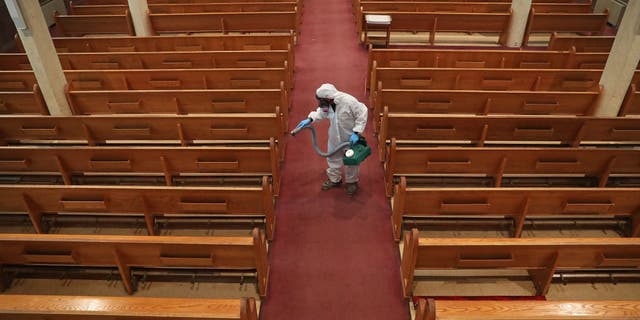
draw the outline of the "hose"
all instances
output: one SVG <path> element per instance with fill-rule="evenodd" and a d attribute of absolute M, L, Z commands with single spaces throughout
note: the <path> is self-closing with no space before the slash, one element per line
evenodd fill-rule
<path fill-rule="evenodd" d="M 301 128 L 296 128 L 289 133 L 294 136 L 299 132 L 304 129 L 310 129 L 311 133 L 312 144 L 317 154 L 323 157 L 329 157 L 335 154 L 345 147 L 351 144 L 349 141 L 344 142 L 340 144 L 333 150 L 325 152 L 321 151 L 317 144 L 315 128 L 310 125 L 308 125 Z"/>

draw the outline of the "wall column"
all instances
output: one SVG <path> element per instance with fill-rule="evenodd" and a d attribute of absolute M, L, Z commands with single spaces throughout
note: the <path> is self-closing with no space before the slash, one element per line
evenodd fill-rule
<path fill-rule="evenodd" d="M 506 44 L 507 47 L 520 47 L 522 44 L 531 7 L 532 0 L 512 0 L 511 8 L 512 10 L 512 15 L 510 24 L 508 32 L 508 36 Z"/>
<path fill-rule="evenodd" d="M 151 27 L 148 16 L 149 10 L 147 0 L 128 0 L 130 14 L 132 19 L 136 35 L 137 36 L 150 36 L 154 35 L 153 29 Z"/>
<path fill-rule="evenodd" d="M 634 0 L 629 3 L 617 33 L 612 49 L 610 53 L 599 84 L 603 86 L 603 92 L 595 111 L 595 116 L 612 117 L 617 116 L 620 109 L 626 93 L 630 85 L 636 68 L 640 60 L 640 1 Z"/>
<path fill-rule="evenodd" d="M 51 115 L 71 115 L 72 111 L 66 99 L 65 93 L 66 79 L 55 48 L 46 22 L 38 1 L 32 0 L 15 0 L 17 1 L 4 0 L 8 7 L 15 7 L 14 4 L 17 3 L 18 7 L 16 11 L 20 12 L 24 21 L 21 21 L 12 14 L 12 18 L 17 27 L 18 34 L 29 60 L 31 66 L 34 72 L 39 86 Z M 26 29 L 19 26 L 23 24 Z"/>

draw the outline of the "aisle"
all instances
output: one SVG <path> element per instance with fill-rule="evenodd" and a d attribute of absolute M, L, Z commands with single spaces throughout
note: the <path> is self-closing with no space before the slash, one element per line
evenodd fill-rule
<path fill-rule="evenodd" d="M 407 304 L 401 297 L 398 248 L 391 235 L 390 206 L 384 194 L 383 173 L 375 146 L 373 155 L 361 166 L 360 190 L 354 198 L 347 197 L 343 188 L 322 192 L 319 187 L 325 179 L 326 161 L 313 152 L 308 131 L 294 138 L 289 136 L 285 162 L 283 166 L 281 196 L 278 202 L 275 240 L 270 247 L 270 284 L 268 296 L 262 307 L 261 320 L 361 319 L 408 320 Z M 305 0 L 300 39 L 296 48 L 296 72 L 290 125 L 291 129 L 316 106 L 315 89 L 324 82 L 332 82 L 339 90 L 347 92 L 366 103 L 364 88 L 367 58 L 366 50 L 358 44 L 350 0 Z M 370 114 L 365 138 L 375 145 Z M 318 125 L 321 141 L 326 141 L 327 121 Z"/>

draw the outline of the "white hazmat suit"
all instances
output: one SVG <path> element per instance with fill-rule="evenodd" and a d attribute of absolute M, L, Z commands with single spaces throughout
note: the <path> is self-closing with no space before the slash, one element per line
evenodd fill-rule
<path fill-rule="evenodd" d="M 328 151 L 332 150 L 337 147 L 340 143 L 348 141 L 353 132 L 363 134 L 366 125 L 368 110 L 366 106 L 354 97 L 346 93 L 337 90 L 333 84 L 322 84 L 316 91 L 316 97 L 326 99 L 332 99 L 336 109 L 330 108 L 326 112 L 320 107 L 315 111 L 310 112 L 308 116 L 315 122 L 324 119 L 330 119 L 330 127 L 328 133 Z M 343 165 L 342 159 L 344 152 L 339 152 L 327 158 L 328 165 L 327 174 L 330 181 L 336 183 L 341 181 L 341 169 Z M 358 183 L 359 166 L 345 166 L 345 183 Z"/>

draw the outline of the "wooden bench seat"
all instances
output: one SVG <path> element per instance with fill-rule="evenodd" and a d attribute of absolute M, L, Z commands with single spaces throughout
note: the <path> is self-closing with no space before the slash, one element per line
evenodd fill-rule
<path fill-rule="evenodd" d="M 284 126 L 282 115 L 276 112 L 257 114 L 253 113 L 241 114 L 182 115 L 114 115 L 74 116 L 6 116 L 0 117 L 0 140 L 5 144 L 30 144 L 36 142 L 52 144 L 62 144 L 81 141 L 91 146 L 113 144 L 129 144 L 133 141 L 137 144 L 163 144 L 187 146 L 204 144 L 269 143 L 271 138 L 276 138 L 280 150 L 284 145 L 283 138 Z"/>
<path fill-rule="evenodd" d="M 65 74 L 70 90 L 79 91 L 85 90 L 89 91 L 100 90 L 165 90 L 188 89 L 281 89 L 283 81 L 285 90 L 289 88 L 288 77 L 288 68 L 282 67 L 278 68 L 227 68 L 205 69 L 166 69 L 130 70 L 66 70 Z"/>
<path fill-rule="evenodd" d="M 569 50 L 573 47 L 579 52 L 604 52 L 609 53 L 613 45 L 616 36 L 575 36 L 559 35 L 554 32 L 551 37 L 547 49 L 550 50 Z"/>
<path fill-rule="evenodd" d="M 574 147 L 595 145 L 600 146 L 620 146 L 629 145 L 634 146 L 640 144 L 640 119 L 626 118 L 575 117 L 571 116 L 528 116 L 524 115 L 504 116 L 446 115 L 436 115 L 409 113 L 390 113 L 386 109 L 382 116 L 381 127 L 378 136 L 379 153 L 383 156 L 386 152 L 386 146 L 393 137 L 398 145 L 407 144 L 448 144 L 471 145 L 481 147 L 494 144 L 503 145 L 526 146 L 539 145 L 564 147 L 569 146 Z"/>
<path fill-rule="evenodd" d="M 275 113 L 281 110 L 286 129 L 289 101 L 286 90 L 282 89 L 242 89 L 200 90 L 146 90 L 68 91 L 68 99 L 73 113 L 77 115 L 120 114 L 186 114 L 207 113 L 211 114 L 226 113 Z"/>
<path fill-rule="evenodd" d="M 536 148 L 528 147 L 512 148 L 500 148 L 422 147 L 398 146 L 392 137 L 386 161 L 385 176 L 388 195 L 392 192 L 394 177 L 401 176 L 472 176 L 493 177 L 495 186 L 500 187 L 504 176 L 527 176 L 544 177 L 573 176 L 598 177 L 600 187 L 606 186 L 609 177 L 613 175 L 622 176 L 640 176 L 640 150 L 613 148 Z"/>
<path fill-rule="evenodd" d="M 633 83 L 628 90 L 620 110 L 618 116 L 640 116 L 640 91 L 637 89 L 638 83 Z"/>
<path fill-rule="evenodd" d="M 442 90 L 483 90 L 506 91 L 551 91 L 594 92 L 598 91 L 602 70 L 526 69 L 455 68 L 384 68 L 378 67 L 373 70 L 371 78 L 371 88 L 380 89 L 419 89 Z M 636 77 L 640 76 L 639 72 Z"/>
<path fill-rule="evenodd" d="M 32 146 L 0 147 L 0 174 L 11 175 L 36 174 L 48 174 L 61 175 L 66 184 L 72 184 L 72 177 L 77 175 L 140 176 L 147 175 L 164 176 L 166 185 L 172 187 L 174 177 L 194 175 L 203 176 L 271 176 L 274 192 L 277 196 L 279 189 L 279 156 L 274 139 L 272 137 L 269 146 L 259 147 L 218 147 L 206 146 L 172 147 L 103 146 L 83 147 L 79 146 L 61 147 Z"/>
<path fill-rule="evenodd" d="M 607 217 L 622 217 L 631 219 L 630 236 L 635 237 L 640 236 L 640 216 L 637 210 L 640 202 L 637 196 L 640 188 L 439 188 L 411 187 L 406 185 L 406 178 L 401 178 L 400 182 L 396 187 L 396 193 L 393 199 L 392 219 L 395 239 L 400 239 L 404 217 L 418 218 L 439 217 L 481 216 L 490 217 L 508 217 L 514 220 L 513 236 L 520 238 L 526 217 L 552 216 L 570 218 L 580 215 Z"/>
<path fill-rule="evenodd" d="M 114 316 L 125 317 L 129 319 L 140 319 L 155 320 L 166 319 L 167 314 L 171 314 L 174 320 L 228 320 L 232 319 L 245 320 L 258 320 L 255 298 L 231 299 L 210 299 L 176 298 L 86 296 L 30 295 L 12 295 L 2 294 L 0 298 L 0 317 L 9 317 L 16 320 L 40 319 L 57 320 L 77 320 L 81 319 L 104 320 L 113 319 Z"/>
<path fill-rule="evenodd" d="M 83 52 L 147 52 L 170 51 L 210 51 L 239 50 L 288 50 L 293 56 L 293 33 L 286 35 L 213 35 L 201 36 L 197 35 L 183 36 L 161 36 L 139 37 L 124 36 L 120 37 L 52 37 L 57 53 Z M 19 37 L 15 37 L 19 52 L 25 52 Z"/>
<path fill-rule="evenodd" d="M 464 90 L 433 90 L 399 89 L 383 89 L 373 93 L 371 104 L 374 110 L 375 128 L 378 129 L 380 124 L 379 118 L 386 109 L 389 113 L 447 114 L 492 115 L 500 114 L 539 115 L 578 115 L 585 116 L 592 115 L 595 110 L 595 104 L 601 93 L 597 92 L 530 91 L 522 91 L 518 90 L 506 91 Z"/>
<path fill-rule="evenodd" d="M 416 311 L 415 320 L 474 320 L 478 319 L 487 320 L 494 320 L 509 318 L 524 320 L 556 319 L 554 320 L 593 319 L 623 320 L 635 318 L 640 318 L 640 301 L 613 301 L 609 300 L 575 301 L 467 301 L 455 301 L 424 299 L 420 299 Z"/>
<path fill-rule="evenodd" d="M 172 113 L 185 113 L 183 105 L 189 105 L 190 101 L 176 100 L 180 97 L 192 94 L 197 89 L 196 96 L 209 100 L 197 108 L 210 113 L 212 108 L 222 110 L 226 109 L 237 110 L 232 112 L 247 112 L 262 113 L 276 111 L 273 104 L 259 110 L 246 108 L 246 100 L 240 91 L 234 93 L 235 99 L 223 92 L 239 89 L 248 89 L 258 92 L 262 89 L 274 89 L 280 92 L 277 105 L 284 105 L 281 109 L 287 119 L 289 104 L 289 75 L 285 68 L 220 68 L 218 69 L 181 69 L 115 70 L 92 71 L 88 70 L 74 70 L 66 71 L 68 99 L 74 114 L 81 114 L 81 108 L 76 108 L 76 91 L 86 95 L 99 90 L 112 97 L 107 99 L 109 108 L 121 109 L 120 113 L 139 113 L 142 107 L 140 97 L 131 100 L 121 95 L 113 96 L 113 91 L 139 91 L 131 95 L 139 97 L 141 92 L 149 90 L 158 91 L 162 99 L 166 99 L 161 105 L 170 105 L 171 111 L 161 111 Z M 36 84 L 35 74 L 31 71 L 0 71 L 0 99 L 4 99 L 2 92 L 25 92 Z M 217 94 L 220 98 L 211 99 L 212 93 L 210 89 L 219 90 Z M 96 101 L 88 101 L 91 106 Z M 260 96 L 257 92 L 253 97 Z"/>
<path fill-rule="evenodd" d="M 478 14 L 485 13 L 509 13 L 511 8 L 511 4 L 507 2 L 470 2 L 462 1 L 456 2 L 452 1 L 448 2 L 434 1 L 435 2 L 411 1 L 364 1 L 354 0 L 354 8 L 356 9 L 357 25 L 359 31 L 364 21 L 364 16 L 363 12 L 377 12 L 377 14 L 387 14 L 395 12 L 434 12 L 441 13 L 445 12 L 474 13 Z M 592 13 L 591 3 L 536 3 L 531 6 L 539 13 Z"/>
<path fill-rule="evenodd" d="M 572 50 L 556 51 L 522 50 L 515 51 L 501 50 L 462 50 L 440 49 L 377 49 L 369 49 L 369 73 L 372 69 L 375 61 L 375 67 L 406 67 L 439 68 L 500 68 L 515 69 L 519 68 L 528 69 L 604 69 L 609 53 L 589 52 L 577 52 Z"/>
<path fill-rule="evenodd" d="M 267 249 L 264 235 L 257 228 L 252 231 L 252 237 L 218 237 L 130 236 L 93 235 L 7 234 L 0 235 L 0 244 L 3 249 L 0 253 L 0 260 L 4 266 L 54 265 L 64 265 L 88 267 L 117 267 L 127 293 L 132 294 L 135 289 L 132 281 L 131 268 L 170 269 L 206 269 L 249 270 L 257 272 L 259 295 L 266 296 L 269 270 L 267 258 Z"/>
<path fill-rule="evenodd" d="M 204 3 L 227 3 L 231 1 L 225 0 L 150 0 L 147 2 L 151 5 L 152 4 L 180 4 L 191 3 L 195 4 Z M 265 3 L 274 2 L 282 2 L 282 0 L 262 0 L 258 1 L 252 0 L 233 0 L 234 3 L 255 2 L 267 2 Z M 125 4 L 128 2 L 125 0 L 108 0 L 113 1 L 120 4 Z M 294 0 L 297 4 L 301 5 L 303 4 L 303 0 Z M 91 1 L 95 0 L 88 0 L 87 4 L 95 4 Z"/>
<path fill-rule="evenodd" d="M 397 3 L 403 5 L 410 3 L 415 3 L 418 5 L 432 6 L 439 10 L 430 10 L 433 11 L 475 12 L 478 12 L 473 10 L 483 6 L 488 7 L 501 5 L 509 9 L 511 0 L 494 0 L 490 1 L 484 0 L 404 0 L 400 1 L 378 0 L 352 0 L 355 11 L 359 7 L 375 6 L 379 4 Z M 573 0 L 545 1 L 540 1 L 534 0 L 531 6 L 542 12 L 591 12 L 591 2 L 577 3 Z M 501 9 L 502 7 L 497 7 Z"/>
<path fill-rule="evenodd" d="M 113 69 L 179 69 L 232 68 L 250 68 L 283 67 L 289 54 L 286 50 L 232 50 L 227 51 L 215 51 L 167 52 L 105 52 L 83 53 L 60 53 L 59 56 L 63 69 L 68 70 Z M 0 69 L 5 70 L 28 70 L 32 69 L 26 54 L 0 54 Z"/>
<path fill-rule="evenodd" d="M 538 13 L 534 7 L 530 12 L 522 46 L 527 46 L 532 33 L 574 32 L 579 33 L 590 33 L 593 35 L 602 35 L 607 25 L 608 15 L 608 9 L 603 13 Z"/>
<path fill-rule="evenodd" d="M 298 8 L 292 11 L 270 12 L 220 12 L 214 13 L 210 12 L 202 13 L 149 13 L 149 18 L 152 29 L 156 34 L 192 32 L 279 32 L 284 33 L 295 32 L 299 29 Z"/>
<path fill-rule="evenodd" d="M 511 18 L 511 12 L 501 13 L 479 13 L 433 12 L 394 12 L 362 11 L 362 16 L 371 14 L 375 15 L 379 14 L 391 16 L 392 21 L 389 27 L 390 32 L 429 32 L 429 36 L 428 43 L 432 45 L 435 43 L 436 32 L 460 32 L 495 33 L 499 35 L 498 43 L 504 43 L 507 36 L 509 22 Z M 364 32 L 363 27 L 357 30 L 359 34 Z M 362 17 L 356 21 L 362 21 Z M 361 41 L 364 38 L 360 36 Z"/>
<path fill-rule="evenodd" d="M 38 85 L 34 84 L 31 91 L 0 91 L 0 114 L 35 114 L 48 115 L 49 112 L 41 92 Z"/>
<path fill-rule="evenodd" d="M 64 70 L 132 69 L 198 69 L 221 68 L 285 68 L 288 76 L 286 84 L 293 84 L 293 69 L 287 60 L 291 56 L 287 50 L 240 50 L 238 51 L 222 51 L 204 52 L 200 51 L 190 52 L 157 52 L 133 53 L 129 52 L 77 53 L 60 53 L 59 57 Z M 23 54 L 0 54 L 0 70 L 32 70 L 27 56 Z"/>
<path fill-rule="evenodd" d="M 264 219 L 268 238 L 272 239 L 275 223 L 272 191 L 267 177 L 263 177 L 261 187 L 173 187 L 151 186 L 108 186 L 64 185 L 10 185 L 0 184 L 0 212 L 28 214 L 33 226 L 37 233 L 47 232 L 42 220 L 44 215 L 57 214 L 69 214 L 99 216 L 133 215 L 144 218 L 149 235 L 156 235 L 155 218 L 162 215 L 183 216 L 257 217 Z"/>
<path fill-rule="evenodd" d="M 593 53 L 577 52 L 571 48 L 566 51 L 545 51 L 523 50 L 516 51 L 494 50 L 459 50 L 437 49 L 373 49 L 369 48 L 369 57 L 367 85 L 370 86 L 371 72 L 379 67 L 430 68 L 475 68 L 538 69 L 604 69 L 609 53 Z"/>
<path fill-rule="evenodd" d="M 289 2 L 284 1 L 282 2 L 256 2 L 210 3 L 181 3 L 149 4 L 148 6 L 151 13 L 190 13 L 213 12 L 267 12 L 292 11 L 296 9 L 297 3 L 293 1 Z M 124 14 L 128 8 L 127 4 L 96 5 L 76 4 L 72 2 L 70 9 L 73 15 L 111 14 Z"/>
<path fill-rule="evenodd" d="M 56 12 L 54 16 L 55 18 L 56 29 L 64 36 L 81 36 L 89 34 L 114 34 L 135 35 L 135 30 L 128 10 L 123 14 L 111 14 L 89 15 L 61 15 Z"/>
<path fill-rule="evenodd" d="M 406 297 L 411 297 L 415 270 L 430 270 L 492 269 L 497 270 L 514 269 L 527 270 L 539 296 L 546 294 L 550 286 L 553 275 L 557 270 L 589 270 L 619 267 L 637 269 L 640 265 L 640 238 L 521 238 L 509 239 L 475 238 L 455 239 L 419 238 L 417 229 L 405 233 L 401 267 L 403 290 Z"/>

